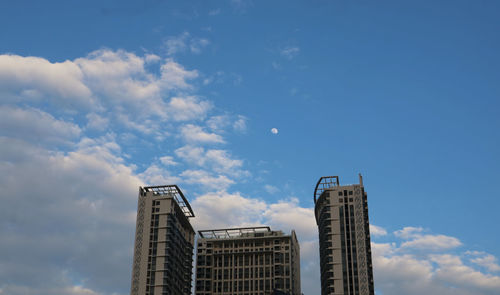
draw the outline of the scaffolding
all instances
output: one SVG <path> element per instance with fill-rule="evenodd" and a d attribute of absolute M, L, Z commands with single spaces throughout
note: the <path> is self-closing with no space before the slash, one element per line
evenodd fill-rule
<path fill-rule="evenodd" d="M 154 186 L 142 187 L 143 195 L 147 192 L 151 192 L 155 195 L 163 196 L 164 195 L 168 196 L 173 197 L 179 206 L 186 217 L 195 217 L 194 213 L 189 203 L 177 185 L 164 185 L 162 186 Z"/>

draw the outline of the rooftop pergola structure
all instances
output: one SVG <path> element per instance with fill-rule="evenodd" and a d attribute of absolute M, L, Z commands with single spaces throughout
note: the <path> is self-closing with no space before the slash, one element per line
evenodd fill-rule
<path fill-rule="evenodd" d="M 316 185 L 314 192 L 314 203 L 316 203 L 316 202 L 324 191 L 335 186 L 339 186 L 339 177 L 337 176 L 325 176 L 320 178 Z"/>
<path fill-rule="evenodd" d="M 158 195 L 163 196 L 161 195 L 169 196 L 173 197 L 183 212 L 186 217 L 195 217 L 194 213 L 189 203 L 177 185 L 163 185 L 161 186 L 151 186 L 140 188 L 146 192 L 153 192 L 153 195 Z"/>
<path fill-rule="evenodd" d="M 206 230 L 202 230 L 198 231 L 201 238 L 216 239 L 223 239 L 236 238 L 244 236 L 248 234 L 264 233 L 271 232 L 270 226 L 262 226 L 260 227 L 250 227 L 236 228 L 222 229 Z"/>

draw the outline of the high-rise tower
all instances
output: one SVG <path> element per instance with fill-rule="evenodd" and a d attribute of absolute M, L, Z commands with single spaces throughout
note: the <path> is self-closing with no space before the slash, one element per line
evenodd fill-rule
<path fill-rule="evenodd" d="M 374 290 L 368 214 L 367 195 L 364 189 L 361 175 L 359 175 L 359 184 L 340 186 L 338 176 L 321 177 L 318 182 L 314 191 L 315 215 L 319 231 L 320 256 L 321 284 L 322 295 L 374 295 Z"/>
<path fill-rule="evenodd" d="M 192 259 L 195 233 L 189 221 L 189 217 L 195 217 L 191 207 L 179 188 L 175 185 L 140 187 L 139 192 L 136 229 L 131 289 L 131 295 L 186 295 L 191 294 L 192 270 Z"/>
<path fill-rule="evenodd" d="M 301 295 L 300 282 L 300 251 L 298 242 L 294 231 L 287 235 L 280 231 L 273 231 L 268 227 L 253 227 L 249 228 L 238 228 L 200 231 L 198 237 L 195 295 L 225 294 L 230 295 L 261 295 L 278 294 Z"/>

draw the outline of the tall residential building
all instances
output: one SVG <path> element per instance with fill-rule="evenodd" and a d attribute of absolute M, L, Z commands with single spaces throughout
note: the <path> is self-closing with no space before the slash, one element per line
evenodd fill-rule
<path fill-rule="evenodd" d="M 361 175 L 359 175 L 359 184 L 340 186 L 338 176 L 321 177 L 317 184 L 314 192 L 315 216 L 319 231 L 321 283 L 322 295 L 332 294 L 345 295 L 374 295 L 374 290 L 368 214 L 367 193 L 365 192 Z"/>
<path fill-rule="evenodd" d="M 194 214 L 188 202 L 179 188 L 175 185 L 140 187 L 139 192 L 136 229 L 131 289 L 131 295 L 186 295 L 191 294 L 192 282 L 192 262 L 195 232 L 192 227 L 189 220 Z"/>
<path fill-rule="evenodd" d="M 280 294 L 301 295 L 300 278 L 300 250 L 296 235 L 293 229 L 290 235 L 286 235 L 281 231 L 274 231 L 267 227 L 236 228 L 199 231 L 197 246 L 196 280 L 195 295 L 227 294 L 236 295 L 257 295 Z"/>

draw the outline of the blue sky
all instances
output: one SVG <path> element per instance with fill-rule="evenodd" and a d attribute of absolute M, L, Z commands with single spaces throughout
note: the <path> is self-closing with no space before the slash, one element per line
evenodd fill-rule
<path fill-rule="evenodd" d="M 500 37 L 499 4 L 494 1 L 357 1 L 151 1 L 4 1 L 0 6 L 0 202 L 0 252 L 0 294 L 127 294 L 129 290 L 138 185 L 177 183 L 188 197 L 197 216 L 193 221 L 196 228 L 265 224 L 288 232 L 295 227 L 301 243 L 303 294 L 319 294 L 317 234 L 312 210 L 314 185 L 321 175 L 339 175 L 341 183 L 357 183 L 357 173 L 362 173 L 368 194 L 373 241 L 376 294 L 498 294 L 500 287 L 499 245 L 497 213 L 500 209 L 497 185 L 500 174 L 500 97 Z"/>

